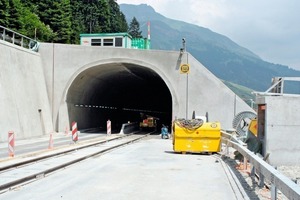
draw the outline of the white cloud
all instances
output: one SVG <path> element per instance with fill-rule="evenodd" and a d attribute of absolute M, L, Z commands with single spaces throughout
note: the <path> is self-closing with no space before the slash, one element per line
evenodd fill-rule
<path fill-rule="evenodd" d="M 166 17 L 179 20 L 184 21 L 208 28 L 218 33 L 225 35 L 240 45 L 252 51 L 267 61 L 291 66 L 289 67 L 300 69 L 300 27 L 298 24 L 300 20 L 300 11 L 299 13 L 300 4 L 300 0 L 291 0 L 287 1 L 281 0 L 227 0 L 118 0 L 118 3 L 139 4 L 144 3 L 150 5 L 158 12 Z"/>

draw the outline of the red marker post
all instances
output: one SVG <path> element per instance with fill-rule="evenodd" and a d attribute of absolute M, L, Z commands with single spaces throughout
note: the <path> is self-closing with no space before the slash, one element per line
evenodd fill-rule
<path fill-rule="evenodd" d="M 77 131 L 78 133 L 77 126 L 77 122 L 72 122 L 72 140 L 75 142 L 79 141 L 78 140 L 78 134 Z"/>
<path fill-rule="evenodd" d="M 111 134 L 111 122 L 109 119 L 107 122 L 107 135 L 110 136 Z"/>
<path fill-rule="evenodd" d="M 8 134 L 8 147 L 9 157 L 14 157 L 15 145 L 15 136 L 13 131 L 9 131 Z"/>
<path fill-rule="evenodd" d="M 48 149 L 53 149 L 53 135 L 54 134 L 50 133 L 50 137 L 49 142 Z"/>

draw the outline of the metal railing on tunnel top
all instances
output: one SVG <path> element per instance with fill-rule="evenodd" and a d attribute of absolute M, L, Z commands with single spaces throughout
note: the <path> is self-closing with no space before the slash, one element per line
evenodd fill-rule
<path fill-rule="evenodd" d="M 293 200 L 300 200 L 300 187 L 294 182 L 282 174 L 278 171 L 272 166 L 267 163 L 260 157 L 247 149 L 246 144 L 238 140 L 235 136 L 224 131 L 221 131 L 222 137 L 222 143 L 226 144 L 225 156 L 228 156 L 228 147 L 231 147 L 235 149 L 244 156 L 244 160 L 248 160 L 253 167 L 252 170 L 257 172 L 259 175 L 259 182 L 260 180 L 259 186 L 262 186 L 264 183 L 264 178 L 271 182 L 271 199 L 273 200 L 277 199 L 277 189 L 279 189 L 288 199 Z M 255 173 L 251 173 L 252 176 Z"/>
<path fill-rule="evenodd" d="M 33 51 L 37 52 L 39 47 L 39 42 L 35 40 L 23 35 L 12 30 L 7 28 L 0 25 L 0 40 L 2 40 L 13 44 L 24 48 L 29 49 Z"/>

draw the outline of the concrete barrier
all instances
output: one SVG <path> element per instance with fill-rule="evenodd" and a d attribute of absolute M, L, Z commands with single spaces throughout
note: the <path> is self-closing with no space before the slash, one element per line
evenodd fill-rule
<path fill-rule="evenodd" d="M 120 131 L 120 134 L 127 134 L 132 132 L 135 131 L 139 130 L 139 124 L 138 122 L 135 122 L 131 123 L 126 123 L 122 124 L 122 127 Z"/>

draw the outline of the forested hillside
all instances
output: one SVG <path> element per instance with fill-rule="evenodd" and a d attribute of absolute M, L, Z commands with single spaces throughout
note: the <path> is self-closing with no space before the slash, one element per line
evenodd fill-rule
<path fill-rule="evenodd" d="M 215 75 L 220 79 L 244 86 L 259 91 L 265 91 L 270 85 L 272 77 L 296 76 L 300 76 L 300 71 L 295 70 L 285 66 L 264 61 L 259 56 L 245 48 L 240 46 L 230 39 L 225 36 L 214 32 L 206 28 L 180 21 L 169 19 L 156 12 L 153 8 L 145 4 L 139 5 L 135 5 L 123 4 L 119 6 L 116 0 L 0 0 L 0 25 L 10 28 L 29 37 L 34 38 L 42 42 L 49 42 L 73 44 L 79 44 L 79 33 L 105 33 L 126 32 L 131 30 L 128 27 L 128 22 L 135 18 L 141 25 L 141 30 L 146 38 L 147 30 L 146 22 L 151 21 L 151 45 L 153 49 L 170 50 L 179 50 L 182 46 L 182 37 L 186 38 L 186 43 L 187 51 L 193 55 L 200 62 Z M 290 92 L 299 93 L 299 86 L 292 86 Z"/>
<path fill-rule="evenodd" d="M 300 71 L 295 70 L 283 65 L 267 62 L 261 59 L 258 55 L 239 45 L 227 37 L 212 31 L 207 28 L 188 23 L 181 21 L 170 19 L 156 12 L 152 7 L 145 4 L 138 5 L 122 4 L 120 6 L 121 10 L 125 15 L 128 20 L 135 16 L 141 25 L 146 24 L 150 19 L 151 23 L 151 46 L 153 49 L 172 50 L 178 51 L 182 46 L 182 38 L 186 38 L 186 50 L 190 53 L 209 70 L 216 76 L 221 79 L 227 81 L 247 87 L 257 91 L 266 91 L 271 85 L 271 79 L 274 77 L 281 77 L 300 76 Z M 299 93 L 299 85 L 295 84 L 291 84 L 285 91 L 293 93 Z M 147 33 L 147 26 L 141 26 L 143 33 Z"/>
<path fill-rule="evenodd" d="M 120 11 L 119 6 L 115 0 L 0 0 L 0 25 L 4 26 L 23 34 L 29 37 L 39 39 L 37 40 L 45 42 L 68 43 L 75 44 L 79 43 L 79 33 L 96 33 L 123 32 L 127 32 L 128 26 L 124 14 Z"/>

